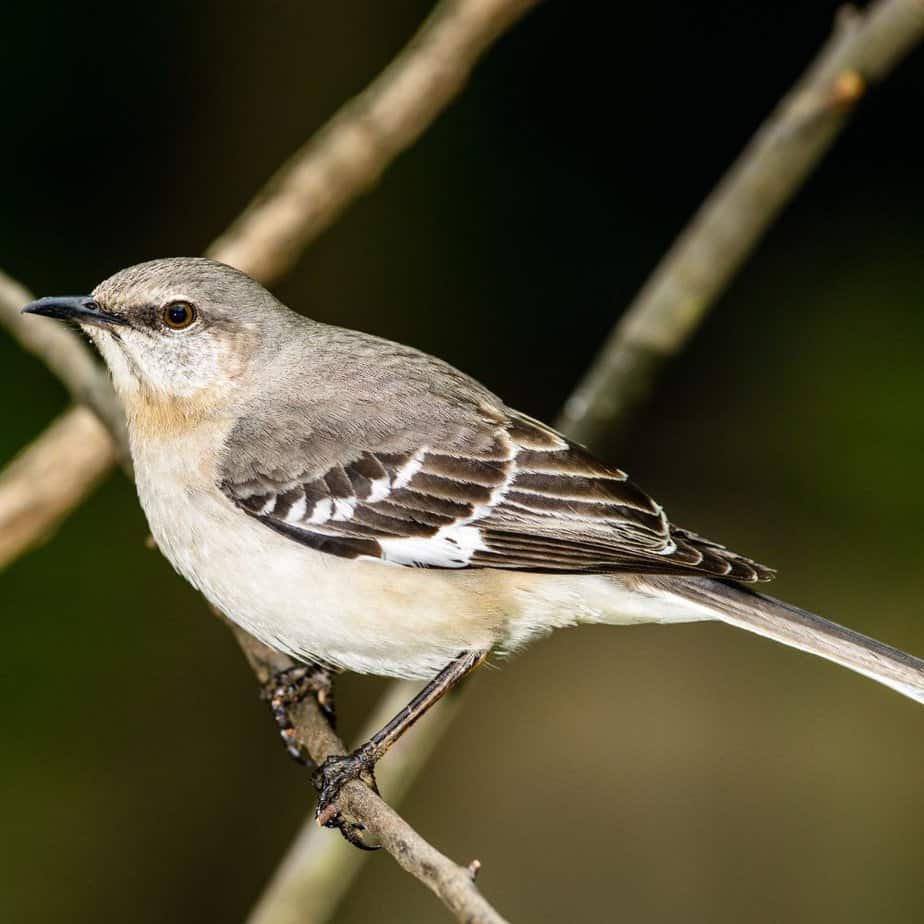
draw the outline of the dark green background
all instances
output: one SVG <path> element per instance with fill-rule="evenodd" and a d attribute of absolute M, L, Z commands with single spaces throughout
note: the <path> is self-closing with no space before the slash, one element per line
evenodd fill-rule
<path fill-rule="evenodd" d="M 410 821 L 456 859 L 481 859 L 483 890 L 515 921 L 909 921 L 920 915 L 924 853 L 922 708 L 843 670 L 717 625 L 564 632 L 470 683 L 463 715 L 405 805 Z M 827 34 L 838 2 L 616 4 L 550 2 L 491 51 L 462 97 L 364 199 L 314 245 L 276 291 L 310 316 L 404 340 L 448 358 L 533 415 L 552 417 L 607 331 L 689 215 Z M 665 374 L 650 405 L 615 459 L 666 505 L 672 518 L 780 568 L 776 593 L 918 654 L 924 654 L 922 609 L 924 249 L 924 59 L 917 55 L 861 106 L 855 122 L 712 314 L 690 348 Z M 143 547 L 146 527 L 129 483 L 112 476 L 48 543 L 0 577 L 0 918 L 5 922 L 240 921 L 313 800 L 303 772 L 286 759 L 233 640 L 163 560 Z M 42 295 L 83 292 L 121 266 L 153 257 L 201 252 L 290 151 L 381 69 L 429 9 L 425 2 L 117 4 L 17 4 L 5 10 L 0 45 L 2 107 L 0 265 Z M 46 370 L 0 334 L 0 457 L 8 459 L 67 403 Z M 411 922 L 446 919 L 432 896 L 377 854 L 337 920 Z M 343 723 L 354 728 L 380 682 L 351 676 L 340 683 Z"/>

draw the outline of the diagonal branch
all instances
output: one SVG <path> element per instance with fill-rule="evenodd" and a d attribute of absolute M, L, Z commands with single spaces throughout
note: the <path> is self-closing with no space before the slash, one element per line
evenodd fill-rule
<path fill-rule="evenodd" d="M 256 196 L 237 220 L 206 250 L 209 257 L 236 266 L 268 284 L 290 269 L 300 250 L 330 225 L 351 200 L 370 188 L 396 156 L 413 142 L 460 91 L 481 54 L 539 0 L 442 0 L 405 48 L 371 85 L 347 104 L 288 161 Z M 0 321 L 27 350 L 39 356 L 68 388 L 75 401 L 93 408 L 114 436 L 122 458 L 129 459 L 123 413 L 104 370 L 78 335 L 58 325 L 27 323 L 18 310 L 33 297 L 21 284 L 0 273 Z M 49 536 L 70 507 L 35 509 L 31 535 L 25 545 L 31 546 L 39 536 Z M 80 503 L 95 481 L 73 479 L 70 508 Z M 90 439 L 101 456 L 107 437 L 101 432 Z"/>
<path fill-rule="evenodd" d="M 34 297 L 22 285 L 0 272 L 0 325 L 5 326 L 25 349 L 40 357 L 67 387 L 80 406 L 72 408 L 50 425 L 0 473 L 0 569 L 51 535 L 62 520 L 78 506 L 119 459 L 127 466 L 129 456 L 124 416 L 104 369 L 78 334 L 58 324 L 33 324 L 20 314 L 20 308 Z M 50 478 L 46 474 L 55 460 L 67 476 Z M 60 459 L 67 459 L 74 464 L 60 466 Z"/>
<path fill-rule="evenodd" d="M 290 267 L 301 248 L 328 225 L 353 198 L 373 185 L 393 158 L 414 141 L 463 86 L 480 54 L 538 0 L 442 0 L 408 46 L 366 91 L 350 103 L 280 170 L 242 215 L 208 250 L 209 256 L 239 267 L 267 283 Z M 18 311 L 32 296 L 15 281 L 0 275 L 0 318 L 25 348 L 41 357 L 70 390 L 74 399 L 92 409 L 106 426 L 101 428 L 82 410 L 71 411 L 41 437 L 0 476 L 0 536 L 6 537 L 0 565 L 10 561 L 36 542 L 79 502 L 107 469 L 116 449 L 128 458 L 125 421 L 106 374 L 77 335 L 55 325 L 25 324 Z M 459 918 L 469 921 L 503 924 L 503 920 L 475 889 L 472 871 L 459 867 L 432 847 L 379 798 L 361 786 L 349 786 L 338 800 L 338 808 L 362 821 L 364 828 L 409 871 L 432 889 Z M 299 739 L 317 763 L 345 749 L 310 702 L 301 709 L 295 725 Z M 60 482 L 52 502 L 42 496 L 25 498 L 23 488 L 38 476 L 48 457 L 68 457 L 78 440 L 87 464 L 73 468 L 73 477 Z M 238 630 L 236 635 L 257 674 L 292 663 Z"/>
<path fill-rule="evenodd" d="M 260 281 L 277 278 L 291 267 L 302 248 L 333 221 L 350 201 L 373 186 L 393 159 L 414 142 L 463 87 L 480 55 L 538 0 L 442 0 L 411 41 L 369 87 L 340 110 L 270 181 L 264 191 L 210 247 L 207 254 L 237 267 Z"/>
<path fill-rule="evenodd" d="M 631 412 L 644 398 L 661 364 L 683 347 L 775 217 L 837 137 L 869 81 L 882 80 L 924 34 L 924 0 L 880 0 L 861 16 L 851 8 L 842 9 L 833 35 L 689 223 L 609 337 L 596 360 L 569 399 L 557 423 L 569 435 L 593 445 L 625 428 Z M 345 857 L 339 844 L 310 823 L 302 829 L 253 913 L 248 924 L 296 924 L 294 910 L 298 896 L 340 894 L 347 889 L 343 878 L 358 874 L 362 861 Z M 417 729 L 414 741 L 403 743 L 412 760 L 430 748 L 452 718 L 444 712 Z M 337 902 L 313 899 L 314 921 L 328 920 Z"/>
<path fill-rule="evenodd" d="M 109 470 L 116 458 L 115 447 L 97 416 L 85 407 L 77 406 L 67 411 L 47 428 L 42 437 L 22 451 L 0 474 L 0 569 L 26 551 L 42 537 L 35 523 L 56 521 L 72 510 L 75 496 L 82 496 Z"/>
<path fill-rule="evenodd" d="M 331 918 L 349 890 L 368 856 L 318 826 L 312 815 L 305 820 L 286 855 L 281 861 L 245 924 L 302 924 L 308 920 L 317 924 Z M 376 769 L 376 776 L 380 789 L 386 793 L 392 806 L 399 804 L 460 708 L 462 700 L 458 694 L 443 698 L 428 717 L 427 722 L 415 727 Z M 420 689 L 420 684 L 408 680 L 391 683 L 357 735 L 358 742 L 367 740 L 406 705 Z"/>
<path fill-rule="evenodd" d="M 14 279 L 0 272 L 0 324 L 6 327 L 24 349 L 40 358 L 66 387 L 75 403 L 87 405 L 103 422 L 107 431 L 115 435 L 116 441 L 128 459 L 126 428 L 122 408 L 111 386 L 108 375 L 82 338 L 74 331 L 60 324 L 36 324 L 20 314 L 20 309 L 33 298 L 32 294 Z M 104 455 L 106 444 L 111 447 L 112 441 L 102 428 L 98 428 L 98 433 L 84 436 L 95 444 L 99 455 Z M 84 494 L 75 494 L 74 503 L 78 503 Z M 54 521 L 42 524 L 50 528 Z"/>
<path fill-rule="evenodd" d="M 459 866 L 431 846 L 388 805 L 363 784 L 353 781 L 345 786 L 336 803 L 338 810 L 344 817 L 360 821 L 369 839 L 385 848 L 404 869 L 429 887 L 460 920 L 477 924 L 504 924 L 504 920 L 483 898 L 474 885 L 474 874 L 478 867 L 476 862 L 467 868 Z M 328 756 L 347 753 L 344 745 L 332 730 L 313 697 L 309 697 L 292 712 L 293 723 L 303 744 L 315 763 L 321 764 Z M 293 665 L 292 660 L 259 642 L 239 628 L 232 626 L 232 630 L 261 683 L 266 683 L 273 675 Z M 267 924 L 306 920 L 304 908 L 292 909 L 290 896 L 277 890 L 262 905 L 260 916 L 250 919 Z M 304 878 L 307 870 L 300 864 L 297 877 Z M 336 877 L 340 871 L 337 865 L 333 871 Z"/>
<path fill-rule="evenodd" d="M 861 14 L 851 7 L 842 8 L 833 35 L 796 85 L 780 102 L 666 254 L 601 348 L 598 356 L 564 407 L 558 425 L 579 441 L 592 444 L 625 425 L 631 413 L 647 393 L 659 367 L 684 346 L 772 222 L 840 134 L 867 86 L 883 79 L 924 36 L 924 0 L 878 0 Z"/>

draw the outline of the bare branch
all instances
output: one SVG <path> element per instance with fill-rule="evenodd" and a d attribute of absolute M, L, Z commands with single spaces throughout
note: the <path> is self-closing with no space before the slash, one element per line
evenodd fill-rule
<path fill-rule="evenodd" d="M 301 924 L 306 921 L 319 924 L 332 916 L 361 869 L 367 856 L 318 826 L 312 816 L 303 825 L 248 919 L 246 924 Z M 387 760 L 380 763 L 376 769 L 377 781 L 392 806 L 398 805 L 459 710 L 461 699 L 455 695 L 443 699 L 423 723 L 417 726 L 390 751 Z M 406 705 L 421 687 L 417 682 L 401 681 L 390 685 L 358 735 L 358 740 L 365 741 Z"/>
<path fill-rule="evenodd" d="M 124 415 L 105 369 L 77 333 L 57 323 L 35 323 L 35 318 L 24 318 L 19 311 L 34 296 L 19 283 L 0 271 L 0 322 L 26 350 L 41 358 L 82 407 L 72 408 L 40 434 L 0 475 L 0 569 L 41 542 L 51 537 L 59 524 L 87 495 L 117 461 L 130 473 L 131 467 Z M 69 459 L 68 466 L 60 466 L 60 459 Z M 57 474 L 50 476 L 57 459 Z"/>
<path fill-rule="evenodd" d="M 399 56 L 358 96 L 345 106 L 277 172 L 262 193 L 209 249 L 207 254 L 237 267 L 260 280 L 274 279 L 290 268 L 301 249 L 330 224 L 351 200 L 374 185 L 394 158 L 414 142 L 463 87 L 480 55 L 525 12 L 537 4 L 537 0 L 442 0 Z"/>
<path fill-rule="evenodd" d="M 85 407 L 78 406 L 69 410 L 48 427 L 41 438 L 22 451 L 0 474 L 0 569 L 44 538 L 44 531 L 68 513 L 103 476 L 116 459 L 116 451 L 112 440 L 96 415 Z"/>
<path fill-rule="evenodd" d="M 301 249 L 339 214 L 350 200 L 373 185 L 391 160 L 412 143 L 462 87 L 481 52 L 538 0 L 443 0 L 407 47 L 367 90 L 348 105 L 280 170 L 231 228 L 209 248 L 208 254 L 268 283 L 290 267 Z M 0 503 L 6 499 L 10 522 L 18 527 L 4 534 L 0 566 L 22 552 L 80 502 L 114 457 L 113 437 L 128 458 L 124 418 L 107 376 L 79 337 L 57 325 L 24 323 L 18 311 L 32 296 L 14 281 L 0 276 L 0 318 L 27 349 L 41 356 L 71 391 L 74 398 L 95 410 L 112 436 L 82 411 L 71 411 L 61 424 L 47 430 L 0 479 Z M 410 872 L 434 890 L 459 917 L 472 922 L 503 922 L 473 885 L 473 868 L 459 867 L 428 844 L 389 807 L 361 785 L 347 786 L 339 802 L 343 812 L 361 819 L 364 826 Z M 51 503 L 23 491 L 37 484 L 46 458 L 74 457 L 77 439 L 87 461 Z M 344 749 L 318 710 L 309 704 L 295 717 L 298 737 L 317 762 Z M 402 748 L 403 760 L 390 761 L 406 786 L 431 749 L 445 725 L 437 723 L 429 735 L 415 734 L 416 748 Z M 245 634 L 235 632 L 253 666 L 262 670 L 280 658 Z M 292 875 L 275 891 L 269 896 L 291 895 Z M 263 902 L 265 920 L 276 920 L 273 905 Z M 452 709 L 447 705 L 440 712 L 446 717 Z M 395 685 L 396 696 L 407 685 Z"/>
<path fill-rule="evenodd" d="M 782 101 L 674 245 L 604 345 L 600 355 L 568 401 L 558 424 L 581 441 L 592 443 L 623 428 L 637 402 L 642 399 L 662 362 L 681 349 L 770 223 L 836 138 L 869 81 L 881 80 L 921 38 L 924 27 L 924 3 L 919 0 L 882 0 L 861 17 L 848 7 L 842 12 L 834 35 L 790 94 Z M 248 924 L 290 924 L 297 903 L 311 901 L 316 922 L 328 919 L 339 900 L 338 882 L 359 870 L 362 860 L 329 839 L 318 838 L 318 829 L 305 828 L 298 836 Z M 447 716 L 432 716 L 418 731 L 414 745 L 425 749 L 442 732 Z M 403 781 L 408 784 L 410 771 L 404 772 Z"/>
<path fill-rule="evenodd" d="M 620 429 L 648 390 L 659 366 L 683 347 L 779 212 L 839 135 L 867 85 L 883 79 L 924 35 L 924 0 L 879 0 L 861 14 L 849 7 L 841 11 L 834 34 L 804 75 L 772 113 L 670 249 L 615 328 L 563 410 L 558 425 L 576 439 L 592 444 Z"/>
<path fill-rule="evenodd" d="M 462 867 L 450 860 L 417 834 L 393 809 L 363 784 L 353 781 L 346 785 L 335 803 L 341 816 L 361 823 L 369 839 L 389 852 L 402 867 L 431 889 L 460 920 L 477 924 L 504 924 L 504 920 L 488 903 L 475 887 L 473 872 L 478 866 Z M 306 892 L 313 870 L 303 861 L 315 859 L 310 855 L 292 859 L 296 867 L 289 872 L 286 883 L 279 880 L 250 920 L 266 924 L 307 920 L 304 907 L 295 908 L 291 903 Z M 308 697 L 292 714 L 299 741 L 306 749 L 315 763 L 320 765 L 328 756 L 347 753 L 345 747 L 330 727 L 313 697 Z M 236 626 L 231 627 L 255 673 L 262 683 L 293 664 L 290 659 L 257 641 Z M 342 867 L 338 866 L 335 873 L 340 874 Z"/>
<path fill-rule="evenodd" d="M 587 442 L 598 437 L 606 426 L 624 422 L 625 397 L 634 381 L 650 379 L 661 360 L 680 348 L 764 230 L 837 135 L 867 82 L 881 79 L 921 36 L 924 19 L 924 0 L 879 0 L 865 15 L 845 15 L 840 28 L 806 76 L 778 108 L 669 253 L 605 347 L 600 359 L 567 405 L 562 426 Z M 265 192 L 208 252 L 267 281 L 290 265 L 298 249 L 327 225 L 357 193 L 373 184 L 389 161 L 411 142 L 464 82 L 473 62 L 490 41 L 532 4 L 521 0 L 444 0 L 415 41 L 366 92 L 350 104 L 272 180 Z M 459 915 L 471 921 L 501 921 L 471 884 L 471 872 L 440 855 L 363 785 L 353 783 L 344 789 L 339 806 L 345 815 L 359 819 L 397 860 L 438 894 Z M 316 761 L 344 749 L 310 701 L 295 718 L 298 735 Z M 290 662 L 238 631 L 241 644 L 259 674 Z M 75 360 L 58 372 L 77 397 L 91 375 L 69 346 L 61 349 Z M 283 915 L 300 867 L 305 872 L 308 852 L 277 880 L 277 911 Z M 439 733 L 440 719 L 434 716 L 414 733 L 418 743 Z M 260 924 L 287 920 L 262 903 Z M 43 356 L 54 354 L 54 345 L 30 343 L 28 347 Z M 458 55 L 462 64 L 454 68 L 439 59 L 443 54 Z"/>
<path fill-rule="evenodd" d="M 538 0 L 443 0 L 403 51 L 369 87 L 343 107 L 307 144 L 288 161 L 256 196 L 232 226 L 207 249 L 210 257 L 240 268 L 264 282 L 271 282 L 290 268 L 300 250 L 329 225 L 353 198 L 371 187 L 393 158 L 413 142 L 461 89 L 481 53 Z M 39 356 L 69 389 L 75 400 L 94 409 L 115 438 L 122 459 L 129 460 L 123 413 L 106 374 L 79 336 L 57 324 L 27 322 L 18 311 L 33 296 L 18 283 L 0 273 L 0 323 L 8 328 L 25 348 Z M 34 510 L 36 533 L 48 535 L 68 510 L 43 507 Z M 103 435 L 91 438 L 98 453 L 103 453 Z M 83 496 L 73 496 L 75 506 Z"/>
<path fill-rule="evenodd" d="M 35 323 L 35 318 L 25 318 L 20 313 L 21 308 L 33 299 L 33 295 L 17 281 L 0 272 L 0 325 L 5 326 L 19 343 L 28 351 L 40 358 L 67 388 L 75 402 L 90 407 L 114 436 L 128 460 L 127 436 L 122 408 L 111 386 L 108 374 L 79 335 L 72 330 L 58 323 Z M 104 435 L 101 430 L 95 437 L 86 436 L 97 441 L 96 452 L 102 456 Z"/>

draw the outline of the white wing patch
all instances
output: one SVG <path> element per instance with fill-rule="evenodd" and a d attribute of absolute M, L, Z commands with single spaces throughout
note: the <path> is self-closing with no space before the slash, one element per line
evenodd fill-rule
<path fill-rule="evenodd" d="M 354 496 L 349 498 L 335 498 L 333 502 L 333 511 L 331 519 L 335 521 L 347 521 L 353 516 L 357 502 Z"/>
<path fill-rule="evenodd" d="M 391 482 L 387 475 L 374 479 L 371 483 L 370 493 L 365 501 L 370 504 L 379 502 L 385 499 L 389 494 L 391 490 Z"/>
<path fill-rule="evenodd" d="M 489 515 L 503 499 L 516 477 L 516 465 L 508 465 L 503 481 L 492 489 L 486 502 L 474 505 L 471 515 L 458 517 L 454 523 L 439 528 L 433 536 L 379 539 L 383 561 L 393 564 L 449 568 L 467 568 L 475 551 L 488 552 L 479 528 L 470 524 Z M 427 456 L 449 455 L 424 449 L 415 454 L 411 462 L 404 466 L 394 482 L 394 488 L 414 487 L 413 476 L 424 469 Z M 506 433 L 500 432 L 498 440 L 501 449 L 497 462 L 512 462 L 520 449 Z M 405 477 L 413 464 L 413 473 Z"/>
<path fill-rule="evenodd" d="M 329 498 L 325 498 L 318 501 L 315 505 L 310 515 L 307 519 L 307 523 L 314 524 L 321 524 L 325 523 L 331 518 L 333 510 L 333 501 Z M 289 522 L 298 522 L 291 520 Z"/>
<path fill-rule="evenodd" d="M 463 568 L 468 566 L 475 551 L 487 551 L 478 528 L 470 525 L 455 525 L 441 528 L 435 535 L 428 537 L 385 539 L 379 541 L 385 562 L 398 565 L 452 568 Z"/>
<path fill-rule="evenodd" d="M 307 511 L 307 499 L 303 493 L 295 502 L 285 517 L 286 521 L 292 523 L 298 523 L 302 521 Z"/>
<path fill-rule="evenodd" d="M 416 474 L 421 470 L 428 447 L 423 447 L 417 451 L 409 461 L 399 469 L 391 483 L 392 489 L 399 489 L 407 486 Z"/>
<path fill-rule="evenodd" d="M 749 581 L 768 578 L 768 570 L 698 536 L 670 525 L 662 508 L 627 479 L 625 473 L 599 461 L 546 426 L 516 413 L 485 415 L 491 431 L 455 441 L 452 447 L 426 445 L 402 451 L 366 450 L 317 474 L 281 483 L 265 476 L 223 486 L 237 504 L 269 525 L 323 552 L 397 566 L 447 568 L 483 567 L 595 573 L 617 570 L 659 570 L 695 571 Z"/>

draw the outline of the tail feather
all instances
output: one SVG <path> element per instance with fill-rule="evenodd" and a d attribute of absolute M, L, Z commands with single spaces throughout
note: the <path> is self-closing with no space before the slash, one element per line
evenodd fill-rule
<path fill-rule="evenodd" d="M 892 647 L 789 604 L 740 586 L 709 578 L 687 578 L 660 576 L 647 576 L 641 579 L 649 591 L 678 597 L 707 611 L 712 618 L 830 660 L 885 685 L 918 702 L 924 703 L 924 661 Z"/>

